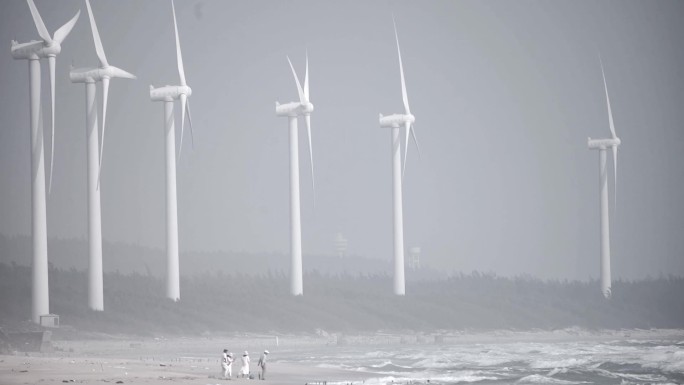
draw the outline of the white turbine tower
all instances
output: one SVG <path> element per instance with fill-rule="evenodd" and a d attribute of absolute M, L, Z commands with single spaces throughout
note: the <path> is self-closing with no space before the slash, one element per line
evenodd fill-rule
<path fill-rule="evenodd" d="M 393 168 L 393 197 L 394 219 L 394 294 L 404 296 L 405 292 L 404 242 L 403 237 L 403 209 L 402 186 L 403 172 L 405 169 L 409 139 L 411 134 L 417 147 L 419 146 L 413 128 L 415 117 L 411 114 L 408 101 L 402 62 L 398 36 L 396 25 L 393 20 L 398 53 L 401 82 L 402 96 L 405 113 L 386 116 L 380 115 L 379 119 L 380 127 L 387 128 L 391 128 L 391 137 Z M 404 166 L 402 171 L 401 158 L 401 143 L 400 128 L 403 127 L 405 131 Z"/>
<path fill-rule="evenodd" d="M 181 86 L 167 86 L 156 88 L 150 87 L 150 97 L 152 101 L 164 101 L 164 132 L 166 140 L 166 215 L 167 269 L 166 296 L 177 302 L 180 298 L 179 269 L 178 227 L 177 212 L 175 135 L 174 100 L 181 99 L 181 127 L 180 146 L 178 155 L 179 159 L 182 149 L 185 115 L 187 111 L 192 135 L 192 123 L 188 98 L 192 93 L 192 89 L 187 85 L 185 77 L 174 4 L 172 0 L 172 10 L 175 30 L 176 56 Z"/>
<path fill-rule="evenodd" d="M 307 130 L 312 179 L 312 187 L 314 191 L 314 203 L 315 201 L 315 190 L 312 149 L 310 114 L 315 109 L 309 99 L 308 56 L 307 52 L 304 85 L 303 90 L 289 58 L 288 59 L 297 87 L 300 102 L 292 102 L 282 105 L 276 102 L 276 116 L 287 116 L 289 121 L 290 165 L 290 192 L 291 234 L 291 295 L 303 295 L 301 236 L 300 200 L 299 185 L 299 164 L 298 133 L 297 120 L 300 115 L 304 116 Z"/>
<path fill-rule="evenodd" d="M 88 217 L 89 259 L 88 292 L 88 303 L 91 310 L 104 311 L 103 294 L 102 244 L 100 194 L 100 175 L 103 150 L 109 86 L 110 78 L 122 78 L 135 79 L 135 76 L 123 70 L 108 64 L 89 0 L 86 1 L 94 43 L 100 66 L 95 68 L 87 68 L 71 69 L 70 74 L 71 83 L 85 83 L 86 99 L 87 168 Z M 97 81 L 102 81 L 103 89 L 103 96 L 102 139 L 98 144 L 98 107 L 95 101 Z"/>
<path fill-rule="evenodd" d="M 51 119 L 52 135 L 49 189 L 51 189 L 54 154 L 55 100 L 55 79 L 56 57 L 61 51 L 61 44 L 70 33 L 80 14 L 80 11 L 69 21 L 57 30 L 51 37 L 33 1 L 27 0 L 34 22 L 42 41 L 33 41 L 21 44 L 12 40 L 11 52 L 14 59 L 29 61 L 30 128 L 31 132 L 31 161 L 32 175 L 31 179 L 32 205 L 32 309 L 31 319 L 35 323 L 40 323 L 40 315 L 49 314 L 48 265 L 45 184 L 45 176 L 41 94 L 41 80 L 40 59 L 47 58 L 49 66 L 51 97 Z"/>
<path fill-rule="evenodd" d="M 612 294 L 611 289 L 610 241 L 609 216 L 608 187 L 608 175 L 606 161 L 606 151 L 608 147 L 612 147 L 614 170 L 614 187 L 617 191 L 617 151 L 621 141 L 616 135 L 604 71 L 602 61 L 601 67 L 606 97 L 609 126 L 612 138 L 608 139 L 594 139 L 588 138 L 588 145 L 589 149 L 595 149 L 599 150 L 599 176 L 600 196 L 601 250 L 600 272 L 601 276 L 601 290 L 605 298 L 610 298 Z"/>

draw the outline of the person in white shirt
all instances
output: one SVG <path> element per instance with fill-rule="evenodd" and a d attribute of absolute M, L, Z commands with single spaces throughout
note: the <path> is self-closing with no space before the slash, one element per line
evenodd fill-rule
<path fill-rule="evenodd" d="M 240 377 L 249 377 L 250 369 L 249 370 L 250 358 L 248 352 L 249 351 L 245 351 L 242 356 L 241 361 L 242 366 L 241 367 L 240 373 Z"/>
<path fill-rule="evenodd" d="M 232 364 L 234 361 L 234 357 L 232 353 L 228 353 L 227 358 L 227 369 L 228 379 L 232 379 Z"/>
<path fill-rule="evenodd" d="M 225 379 L 229 373 L 230 369 L 228 351 L 229 350 L 225 349 L 223 351 L 222 357 L 221 366 L 223 370 L 223 378 Z"/>

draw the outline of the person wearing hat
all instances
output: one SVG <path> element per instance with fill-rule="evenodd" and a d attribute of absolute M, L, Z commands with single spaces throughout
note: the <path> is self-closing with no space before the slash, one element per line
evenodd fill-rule
<path fill-rule="evenodd" d="M 266 370 L 267 355 L 269 354 L 269 350 L 265 350 L 261 356 L 259 360 L 258 365 L 260 369 L 259 377 L 261 380 L 265 380 Z"/>
<path fill-rule="evenodd" d="M 250 360 L 249 356 L 248 351 L 245 351 L 242 356 L 241 361 L 242 366 L 241 367 L 240 373 L 240 377 L 249 377 L 250 370 L 249 368 Z"/>
<path fill-rule="evenodd" d="M 222 357 L 221 366 L 223 370 L 223 378 L 225 379 L 228 375 L 231 370 L 229 363 L 230 358 L 229 357 L 228 349 L 224 349 L 223 352 Z"/>

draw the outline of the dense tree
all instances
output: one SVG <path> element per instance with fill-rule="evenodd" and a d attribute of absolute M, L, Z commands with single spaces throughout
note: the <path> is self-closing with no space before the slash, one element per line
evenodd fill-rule
<path fill-rule="evenodd" d="M 640 281 L 618 281 L 613 284 L 613 298 L 607 302 L 600 294 L 598 282 L 545 281 L 529 278 L 504 278 L 489 274 L 474 273 L 441 280 L 427 280 L 410 283 L 405 297 L 396 297 L 391 293 L 392 281 L 390 276 L 327 275 L 314 272 L 305 275 L 305 297 L 293 297 L 288 294 L 289 278 L 279 270 L 261 276 L 238 274 L 210 273 L 181 280 L 181 301 L 175 303 L 163 297 L 164 285 L 160 279 L 146 275 L 111 273 L 105 274 L 105 312 L 92 312 L 87 307 L 87 277 L 84 271 L 50 268 L 51 311 L 61 316 L 61 322 L 83 331 L 141 334 L 196 334 L 208 331 L 293 331 L 310 332 L 316 329 L 339 331 L 372 331 L 384 329 L 408 329 L 426 331 L 441 329 L 497 329 L 560 328 L 576 326 L 592 328 L 684 328 L 684 278 L 665 277 Z M 7 324 L 28 319 L 30 312 L 30 267 L 0 264 L 0 323 Z"/>

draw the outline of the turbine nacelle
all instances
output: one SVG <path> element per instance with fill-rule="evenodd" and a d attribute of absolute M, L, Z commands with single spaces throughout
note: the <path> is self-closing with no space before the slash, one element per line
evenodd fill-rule
<path fill-rule="evenodd" d="M 192 95 L 192 91 L 191 87 L 187 86 L 171 86 L 167 85 L 162 87 L 155 88 L 152 86 L 150 86 L 150 97 L 152 101 L 171 101 L 180 99 L 181 95 L 184 95 L 188 97 Z"/>
<path fill-rule="evenodd" d="M 589 137 L 588 140 L 588 149 L 600 149 L 604 150 L 610 147 L 617 147 L 621 144 L 621 140 L 619 138 L 599 139 L 593 139 Z"/>
<path fill-rule="evenodd" d="M 302 102 L 293 102 L 282 104 L 276 102 L 276 116 L 288 116 L 293 117 L 302 115 L 306 116 L 311 114 L 314 110 L 314 105 L 309 102 L 300 103 Z"/>
<path fill-rule="evenodd" d="M 104 79 L 119 78 L 136 79 L 136 76 L 122 69 L 112 66 L 107 66 L 102 68 L 78 68 L 76 69 L 72 68 L 70 72 L 70 79 L 72 83 L 87 83 L 100 81 Z"/>
<path fill-rule="evenodd" d="M 57 56 L 61 51 L 61 44 L 54 40 L 48 45 L 42 41 L 37 41 L 33 40 L 27 43 L 19 43 L 13 40 L 12 42 L 11 51 L 12 57 L 19 60 L 23 59 L 34 60 L 44 58 Z"/>
<path fill-rule="evenodd" d="M 393 128 L 404 127 L 408 122 L 411 126 L 415 121 L 415 116 L 411 114 L 393 114 L 388 116 L 384 116 L 380 113 L 379 120 L 380 126 L 384 128 Z"/>

